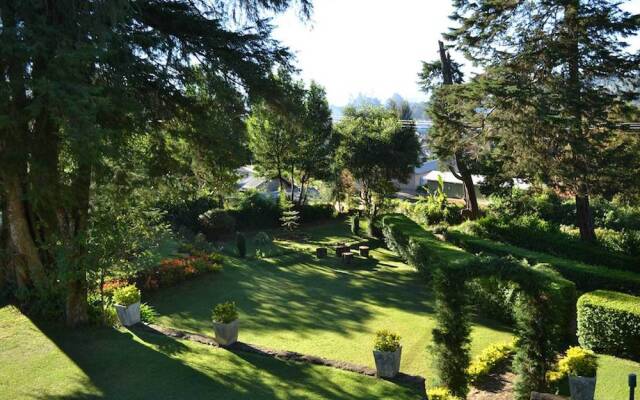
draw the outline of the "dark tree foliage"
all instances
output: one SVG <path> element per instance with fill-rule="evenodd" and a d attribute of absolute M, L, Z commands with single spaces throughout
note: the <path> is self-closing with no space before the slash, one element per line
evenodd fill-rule
<path fill-rule="evenodd" d="M 512 155 L 510 159 L 498 161 L 494 166 L 509 170 L 513 174 L 541 181 L 559 191 L 575 196 L 578 226 L 583 240 L 595 240 L 592 212 L 589 203 L 591 195 L 608 193 L 614 181 L 621 192 L 638 184 L 633 169 L 638 166 L 637 155 L 632 153 L 629 139 L 624 138 L 617 127 L 621 116 L 632 100 L 637 99 L 640 53 L 629 53 L 624 39 L 637 33 L 640 28 L 640 16 L 622 11 L 620 2 L 604 0 L 554 0 L 550 1 L 500 0 L 454 0 L 455 11 L 451 18 L 459 24 L 445 36 L 475 62 L 486 68 L 485 87 L 494 102 L 491 126 L 492 141 L 502 154 Z"/>
<path fill-rule="evenodd" d="M 481 146 L 480 134 L 482 130 L 482 113 L 478 111 L 480 107 L 480 98 L 473 84 L 463 84 L 463 75 L 460 69 L 460 65 L 452 60 L 443 43 L 439 41 L 440 61 L 423 62 L 423 69 L 419 75 L 421 84 L 424 91 L 432 95 L 427 107 L 427 112 L 431 118 L 433 123 L 428 139 L 428 145 L 441 161 L 452 162 L 450 169 L 454 176 L 462 181 L 464 188 L 464 197 L 469 216 L 473 219 L 478 218 L 479 210 L 472 173 L 478 159 L 478 150 Z"/>
<path fill-rule="evenodd" d="M 23 301 L 63 305 L 68 324 L 76 325 L 87 321 L 87 258 L 93 198 L 114 166 L 125 163 L 133 138 L 163 135 L 169 130 L 178 137 L 212 148 L 228 139 L 221 139 L 234 128 L 239 120 L 218 120 L 228 109 L 216 113 L 209 107 L 233 107 L 232 114 L 237 116 L 246 96 L 273 98 L 279 91 L 272 78 L 272 70 L 278 65 L 289 68 L 290 53 L 270 36 L 271 26 L 259 16 L 264 12 L 280 12 L 294 2 L 289 0 L 181 1 L 146 0 L 142 1 L 34 1 L 0 1 L 0 179 L 5 209 L 3 218 L 9 233 L 6 243 L 7 262 L 0 265 L 6 280 L 2 283 Z M 197 156 L 223 164 L 225 146 L 218 149 L 223 153 L 209 152 Z M 302 14 L 310 12 L 310 2 L 300 0 Z M 163 139 L 155 138 L 157 145 L 150 148 L 163 148 Z M 245 19 L 232 22 L 233 16 L 245 14 Z"/>

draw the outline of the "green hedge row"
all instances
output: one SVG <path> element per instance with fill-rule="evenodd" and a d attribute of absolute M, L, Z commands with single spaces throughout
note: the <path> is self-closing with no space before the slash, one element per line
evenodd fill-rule
<path fill-rule="evenodd" d="M 429 274 L 434 268 L 437 265 L 444 262 L 461 262 L 469 259 L 474 256 L 448 243 L 442 242 L 436 239 L 432 234 L 404 215 L 398 214 L 390 214 L 382 217 L 381 224 L 383 236 L 388 248 L 394 251 L 408 263 L 422 273 Z"/>
<path fill-rule="evenodd" d="M 473 222 L 472 228 L 483 237 L 508 243 L 525 248 L 579 261 L 588 264 L 605 266 L 616 269 L 640 272 L 640 260 L 623 252 L 612 251 L 600 243 L 587 243 L 571 235 L 560 230 L 559 226 L 531 215 L 526 215 L 516 218 L 500 218 L 489 216 L 481 218 Z"/>
<path fill-rule="evenodd" d="M 629 271 L 616 270 L 601 266 L 587 264 L 530 250 L 477 236 L 477 231 L 469 228 L 475 222 L 468 222 L 448 231 L 448 237 L 451 242 L 473 253 L 483 252 L 500 256 L 512 255 L 520 258 L 524 258 L 534 263 L 544 263 L 548 264 L 565 278 L 575 283 L 578 290 L 583 291 L 591 291 L 601 289 L 630 293 L 640 293 L 640 274 Z"/>
<path fill-rule="evenodd" d="M 640 297 L 609 291 L 599 290 L 591 293 L 587 293 L 580 297 L 577 304 L 578 322 L 578 337 L 581 346 L 600 353 L 640 360 Z"/>

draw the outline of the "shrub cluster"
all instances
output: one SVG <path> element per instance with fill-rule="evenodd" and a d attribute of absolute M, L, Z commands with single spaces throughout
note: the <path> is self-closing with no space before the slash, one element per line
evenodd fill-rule
<path fill-rule="evenodd" d="M 227 324 L 232 322 L 238 319 L 238 312 L 236 307 L 235 302 L 227 301 L 228 302 L 221 303 L 215 306 L 212 313 L 212 320 L 218 323 Z"/>
<path fill-rule="evenodd" d="M 597 352 L 616 356 L 640 359 L 640 297 L 614 292 L 600 290 L 582 295 L 577 303 L 578 323 L 578 337 L 580 345 Z"/>
<path fill-rule="evenodd" d="M 475 221 L 475 233 L 488 238 L 509 243 L 532 250 L 539 251 L 584 262 L 593 265 L 602 265 L 617 269 L 624 270 L 640 271 L 640 264 L 638 259 L 621 252 L 615 252 L 598 243 L 587 243 L 572 235 L 560 230 L 559 226 L 531 215 L 526 215 L 520 217 L 505 219 L 488 216 Z"/>
<path fill-rule="evenodd" d="M 453 395 L 450 390 L 445 387 L 435 387 L 427 390 L 427 398 L 430 400 L 460 400 L 460 398 Z"/>
<path fill-rule="evenodd" d="M 143 290 L 154 290 L 160 288 L 173 286 L 181 282 L 209 272 L 218 272 L 222 270 L 222 257 L 216 253 L 207 254 L 201 253 L 187 256 L 173 258 L 162 260 L 158 266 L 140 272 L 136 277 L 136 281 Z"/>
<path fill-rule="evenodd" d="M 374 342 L 374 350 L 384 352 L 393 352 L 400 348 L 400 336 L 387 330 L 380 330 L 376 332 L 376 336 Z"/>
<path fill-rule="evenodd" d="M 492 345 L 485 349 L 477 356 L 476 356 L 467 369 L 467 373 L 469 377 L 469 381 L 473 384 L 479 383 L 486 379 L 491 373 L 495 371 L 509 359 L 514 354 L 515 348 L 515 342 L 499 344 Z"/>
<path fill-rule="evenodd" d="M 462 208 L 455 204 L 438 201 L 434 196 L 427 196 L 414 203 L 404 200 L 396 200 L 393 205 L 395 206 L 395 211 L 409 217 L 419 223 L 429 225 L 444 223 L 454 225 L 462 222 L 461 212 Z"/>
<path fill-rule="evenodd" d="M 217 202 L 209 198 L 200 198 L 183 202 L 178 204 L 164 204 L 160 206 L 165 213 L 165 218 L 172 226 L 174 230 L 185 233 L 190 237 L 198 233 L 203 233 L 209 241 L 217 240 L 234 234 L 236 230 L 262 229 L 275 228 L 279 227 L 282 210 L 277 200 L 255 191 L 243 192 L 231 203 L 229 208 L 221 208 Z M 310 205 L 306 204 L 293 207 L 299 215 L 302 223 L 312 223 L 331 219 L 336 212 L 330 204 L 318 204 Z"/>
<path fill-rule="evenodd" d="M 548 263 L 551 268 L 567 279 L 575 283 L 577 288 L 582 291 L 589 291 L 603 289 L 632 293 L 640 293 L 640 274 L 629 271 L 611 269 L 603 266 L 591 265 L 522 248 L 485 238 L 483 231 L 479 229 L 476 221 L 469 221 L 448 232 L 448 240 L 469 251 L 475 253 L 481 252 L 501 256 L 511 255 L 524 258 L 533 262 Z"/>

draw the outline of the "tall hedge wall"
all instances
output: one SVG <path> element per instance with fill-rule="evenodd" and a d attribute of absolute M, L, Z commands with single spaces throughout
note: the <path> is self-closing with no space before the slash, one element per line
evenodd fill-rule
<path fill-rule="evenodd" d="M 582 295 L 577 302 L 578 324 L 578 337 L 581 346 L 600 353 L 640 360 L 640 297 L 616 292 L 599 290 Z"/>

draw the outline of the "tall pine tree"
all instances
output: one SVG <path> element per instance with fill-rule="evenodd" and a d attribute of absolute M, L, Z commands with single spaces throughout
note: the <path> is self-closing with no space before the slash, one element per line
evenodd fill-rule
<path fill-rule="evenodd" d="M 511 155 L 503 167 L 533 179 L 537 179 L 558 190 L 575 196 L 577 223 L 583 240 L 595 240 L 593 217 L 589 202 L 590 196 L 609 192 L 612 182 L 627 182 L 632 172 L 615 162 L 615 158 L 625 155 L 628 150 L 620 138 L 616 117 L 637 95 L 639 53 L 630 54 L 623 39 L 637 33 L 640 27 L 640 17 L 623 11 L 619 2 L 604 0 L 476 0 L 455 0 L 452 18 L 459 26 L 445 35 L 473 61 L 485 67 L 487 73 L 485 83 L 497 110 L 492 114 L 491 133 L 495 147 Z"/>

